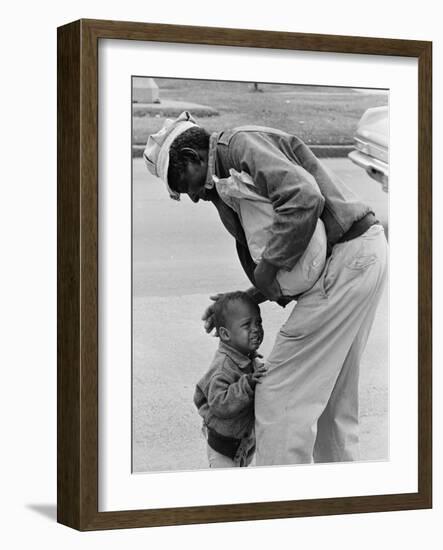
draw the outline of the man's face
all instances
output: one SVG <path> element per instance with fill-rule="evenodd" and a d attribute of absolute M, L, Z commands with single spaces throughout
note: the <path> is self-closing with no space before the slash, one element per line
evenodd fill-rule
<path fill-rule="evenodd" d="M 262 321 L 259 309 L 248 303 L 239 300 L 229 304 L 229 314 L 226 328 L 229 334 L 229 340 L 227 343 L 245 355 L 247 355 L 257 350 L 261 344 L 263 339 L 263 334 Z"/>
<path fill-rule="evenodd" d="M 178 189 L 179 193 L 184 193 L 188 195 L 192 201 L 196 203 L 200 200 L 209 201 L 208 191 L 205 187 L 207 172 L 207 161 L 201 160 L 198 162 L 188 162 L 184 171 L 183 172 L 178 185 Z"/>

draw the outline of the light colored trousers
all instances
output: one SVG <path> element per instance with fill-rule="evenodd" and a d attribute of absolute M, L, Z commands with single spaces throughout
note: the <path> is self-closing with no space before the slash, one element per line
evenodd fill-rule
<path fill-rule="evenodd" d="M 352 461 L 358 459 L 359 433 L 359 400 L 358 396 L 359 364 L 387 278 L 387 244 L 382 225 L 374 225 L 360 237 L 334 246 L 323 272 L 314 287 L 300 297 L 289 317 L 278 333 L 274 346 L 267 361 L 268 373 L 257 386 L 255 400 L 256 428 L 256 465 L 273 465 L 318 462 Z"/>

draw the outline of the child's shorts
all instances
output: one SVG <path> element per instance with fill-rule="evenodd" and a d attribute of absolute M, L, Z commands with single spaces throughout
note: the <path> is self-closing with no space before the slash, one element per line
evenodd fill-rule
<path fill-rule="evenodd" d="M 253 459 L 255 452 L 255 434 L 254 429 L 250 435 L 240 440 L 240 444 L 235 451 L 235 452 L 224 454 L 214 449 L 208 442 L 212 440 L 208 436 L 208 429 L 203 427 L 203 432 L 207 440 L 207 454 L 210 468 L 221 468 L 246 467 L 250 465 Z"/>

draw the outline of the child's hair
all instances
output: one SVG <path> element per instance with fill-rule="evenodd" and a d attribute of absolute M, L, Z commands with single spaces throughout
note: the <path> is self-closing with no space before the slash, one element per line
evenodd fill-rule
<path fill-rule="evenodd" d="M 228 310 L 229 304 L 238 301 L 245 303 L 251 306 L 258 311 L 260 311 L 259 307 L 254 301 L 246 292 L 240 291 L 236 291 L 234 292 L 226 293 L 221 296 L 214 304 L 214 324 L 218 332 L 220 327 L 226 327 L 227 322 Z"/>
<path fill-rule="evenodd" d="M 209 148 L 209 134 L 205 129 L 198 126 L 195 126 L 190 128 L 175 138 L 170 147 L 169 154 L 168 184 L 171 189 L 178 192 L 178 185 L 181 173 L 184 171 L 187 161 L 186 156 L 182 154 L 182 149 L 188 147 L 196 150 Z"/>

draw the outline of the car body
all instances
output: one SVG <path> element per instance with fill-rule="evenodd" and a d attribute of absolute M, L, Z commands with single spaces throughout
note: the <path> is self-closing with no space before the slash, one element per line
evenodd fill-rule
<path fill-rule="evenodd" d="M 389 115 L 387 106 L 371 108 L 366 110 L 359 122 L 354 140 L 355 142 L 355 150 L 348 155 L 351 161 L 366 170 L 369 176 L 381 183 L 384 191 L 388 192 L 389 168 Z"/>

